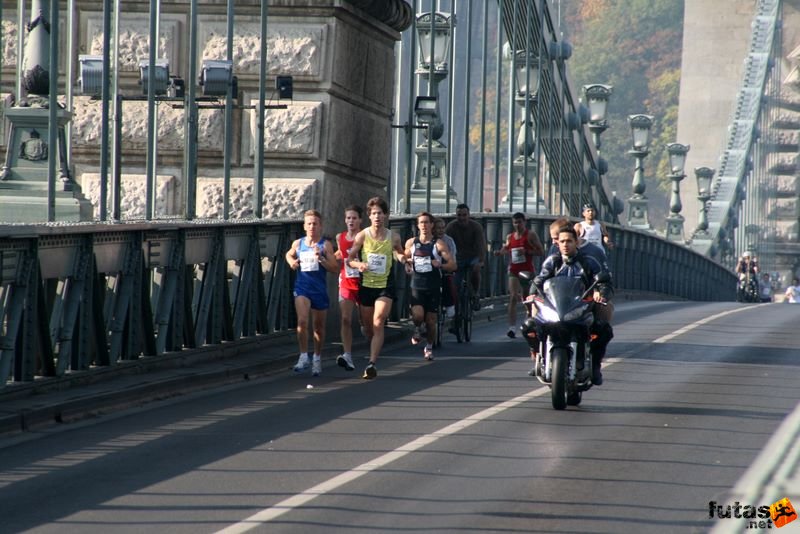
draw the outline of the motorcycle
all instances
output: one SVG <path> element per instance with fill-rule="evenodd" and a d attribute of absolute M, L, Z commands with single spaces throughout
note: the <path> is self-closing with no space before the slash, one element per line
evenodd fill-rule
<path fill-rule="evenodd" d="M 751 272 L 740 274 L 737 289 L 737 302 L 760 302 L 758 283 L 756 278 Z"/>
<path fill-rule="evenodd" d="M 592 294 L 596 285 L 611 281 L 606 273 L 597 276 L 592 284 L 584 290 L 584 284 L 580 279 L 568 277 L 554 277 L 545 281 L 542 293 L 534 286 L 534 292 L 524 301 L 528 316 L 522 328 L 523 336 L 536 356 L 534 366 L 535 377 L 550 388 L 553 409 L 562 410 L 569 405 L 576 406 L 580 404 L 583 392 L 592 387 L 591 326 L 594 320 L 592 312 Z M 520 276 L 532 278 L 531 272 Z"/>

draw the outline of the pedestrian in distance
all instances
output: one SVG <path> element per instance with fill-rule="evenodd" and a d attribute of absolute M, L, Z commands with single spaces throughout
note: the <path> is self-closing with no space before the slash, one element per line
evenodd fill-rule
<path fill-rule="evenodd" d="M 358 296 L 361 273 L 347 264 L 347 259 L 356 237 L 361 230 L 363 210 L 359 205 L 351 205 L 345 209 L 345 220 L 346 230 L 337 234 L 335 239 L 337 247 L 336 254 L 336 259 L 341 262 L 341 269 L 339 275 L 339 287 L 338 298 L 341 321 L 341 337 L 343 348 L 343 353 L 337 357 L 337 364 L 349 371 L 353 371 L 355 367 L 352 360 L 352 343 L 353 339 L 352 328 L 353 311 L 358 309 Z"/>
<path fill-rule="evenodd" d="M 395 283 L 392 269 L 393 261 L 404 263 L 405 257 L 400 236 L 385 226 L 390 212 L 387 202 L 380 197 L 374 197 L 367 202 L 366 211 L 370 222 L 369 226 L 357 234 L 348 256 L 348 265 L 362 273 L 358 296 L 362 321 L 370 344 L 370 353 L 369 362 L 362 375 L 363 379 L 374 379 L 377 375 L 376 364 L 383 346 L 385 323 L 391 311 L 393 302 L 396 298 Z"/>
<path fill-rule="evenodd" d="M 433 345 L 436 338 L 436 332 L 441 296 L 441 269 L 455 270 L 456 265 L 445 242 L 433 234 L 434 217 L 429 212 L 422 212 L 417 215 L 418 236 L 410 238 L 405 242 L 406 272 L 411 275 L 411 316 L 415 327 L 411 342 L 416 345 L 421 342 L 423 334 L 427 340 L 423 351 L 424 360 L 433 360 Z"/>
<path fill-rule="evenodd" d="M 522 271 L 533 272 L 535 269 L 532 258 L 544 255 L 544 249 L 538 235 L 527 228 L 525 215 L 520 212 L 512 214 L 512 223 L 514 230 L 508 234 L 502 247 L 493 253 L 497 256 L 505 255 L 510 256 L 508 267 L 508 289 L 509 293 L 508 316 L 508 329 L 506 335 L 510 338 L 516 338 L 517 320 L 517 304 L 528 296 L 531 279 L 523 280 L 519 276 Z"/>
<path fill-rule="evenodd" d="M 800 303 L 800 279 L 796 278 L 793 278 L 791 286 L 787 287 L 785 294 L 785 302 L 795 304 Z"/>
<path fill-rule="evenodd" d="M 325 324 L 329 301 L 327 290 L 327 272 L 335 273 L 339 268 L 331 242 L 322 236 L 322 216 L 317 210 L 309 210 L 304 213 L 304 225 L 305 237 L 295 240 L 285 255 L 286 261 L 296 273 L 294 289 L 294 300 L 297 319 L 297 338 L 300 353 L 296 364 L 293 369 L 296 373 L 302 373 L 311 367 L 312 376 L 320 376 L 322 367 L 321 362 L 322 350 L 325 338 Z M 313 358 L 309 359 L 308 346 L 309 315 L 311 316 L 314 344 Z"/>
<path fill-rule="evenodd" d="M 774 289 L 772 283 L 769 273 L 764 273 L 759 281 L 759 292 L 761 303 L 772 302 L 774 293 Z"/>

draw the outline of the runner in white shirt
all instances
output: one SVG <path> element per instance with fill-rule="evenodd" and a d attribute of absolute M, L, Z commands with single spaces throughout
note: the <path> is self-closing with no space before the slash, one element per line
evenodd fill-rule
<path fill-rule="evenodd" d="M 596 210 L 591 204 L 584 204 L 582 213 L 585 220 L 575 224 L 574 228 L 576 232 L 583 240 L 597 245 L 604 249 L 613 249 L 613 243 L 603 222 L 595 220 Z"/>

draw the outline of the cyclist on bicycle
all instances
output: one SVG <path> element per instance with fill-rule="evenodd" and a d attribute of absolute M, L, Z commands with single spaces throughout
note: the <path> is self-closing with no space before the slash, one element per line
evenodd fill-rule
<path fill-rule="evenodd" d="M 441 269 L 454 270 L 455 264 L 445 243 L 433 235 L 433 224 L 434 218 L 429 212 L 422 212 L 417 215 L 418 237 L 409 238 L 405 244 L 406 270 L 411 276 L 411 313 L 415 328 L 411 343 L 418 344 L 422 339 L 421 326 L 426 325 L 425 335 L 427 342 L 423 354 L 426 360 L 433 360 L 433 346 L 436 336 L 441 290 Z"/>
<path fill-rule="evenodd" d="M 480 307 L 479 293 L 481 278 L 481 269 L 485 261 L 486 251 L 486 241 L 483 227 L 477 222 L 470 218 L 470 211 L 468 206 L 463 203 L 456 206 L 456 220 L 450 222 L 445 229 L 446 234 L 452 237 L 457 247 L 457 277 L 460 277 L 463 271 L 469 269 L 470 273 L 469 282 L 473 295 L 471 304 L 474 311 L 478 311 Z M 461 284 L 458 278 L 456 284 Z"/>
<path fill-rule="evenodd" d="M 457 292 L 454 280 L 454 272 L 456 268 L 456 264 L 457 248 L 452 238 L 444 232 L 446 224 L 444 220 L 440 218 L 436 218 L 434 222 L 434 233 L 435 237 L 444 241 L 450 251 L 451 259 L 453 266 L 452 272 L 448 270 L 443 270 L 442 275 L 442 290 L 441 303 L 442 313 L 451 318 L 455 316 L 455 306 L 457 299 Z"/>

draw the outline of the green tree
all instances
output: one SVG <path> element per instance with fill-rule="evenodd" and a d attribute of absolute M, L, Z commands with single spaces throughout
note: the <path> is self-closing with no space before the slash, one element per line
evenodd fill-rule
<path fill-rule="evenodd" d="M 603 83 L 615 86 L 608 112 L 610 128 L 602 135 L 602 155 L 609 163 L 608 181 L 611 188 L 623 199 L 630 197 L 633 172 L 633 158 L 627 154 L 631 143 L 627 115 L 642 113 L 656 117 L 651 136 L 650 154 L 645 161 L 645 173 L 652 225 L 663 228 L 663 219 L 668 211 L 668 194 L 670 183 L 667 177 L 667 156 L 664 146 L 676 140 L 684 4 L 682 0 L 570 0 L 560 2 L 564 24 L 562 29 L 575 50 L 569 63 L 576 90 L 585 84 Z"/>

